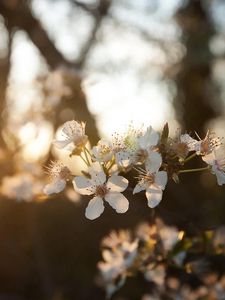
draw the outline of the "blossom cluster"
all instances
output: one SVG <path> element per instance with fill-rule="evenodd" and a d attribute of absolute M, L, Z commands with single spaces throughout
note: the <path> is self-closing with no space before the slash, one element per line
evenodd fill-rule
<path fill-rule="evenodd" d="M 72 174 L 70 166 L 66 166 L 59 162 L 53 162 L 48 168 L 51 178 L 51 182 L 45 186 L 44 193 L 48 195 L 61 192 L 66 186 L 67 181 L 71 180 L 75 191 L 83 195 L 91 195 L 93 196 L 88 205 L 85 214 L 87 218 L 92 220 L 98 218 L 104 211 L 105 203 L 107 203 L 118 213 L 125 213 L 129 207 L 129 203 L 123 192 L 128 188 L 128 181 L 123 175 L 131 171 L 136 172 L 137 181 L 132 193 L 135 194 L 145 190 L 148 206 L 152 208 L 156 207 L 162 199 L 163 192 L 169 179 L 179 182 L 179 174 L 185 173 L 208 170 L 215 174 L 219 185 L 225 184 L 225 152 L 220 139 L 216 137 L 214 133 L 208 132 L 204 139 L 200 139 L 197 135 L 196 139 L 187 134 L 177 134 L 173 139 L 169 135 L 169 128 L 167 123 L 160 133 L 156 131 L 150 126 L 145 129 L 136 129 L 131 125 L 124 134 L 114 134 L 110 141 L 101 139 L 93 148 L 89 147 L 89 141 L 85 131 L 85 123 L 72 120 L 65 123 L 62 128 L 62 138 L 58 140 L 54 140 L 53 144 L 60 149 L 64 148 L 68 150 L 71 156 L 79 156 L 87 166 L 87 170 L 82 170 L 83 177 Z M 185 169 L 185 164 L 196 156 L 201 157 L 206 166 L 202 168 L 194 169 Z"/>
<path fill-rule="evenodd" d="M 220 300 L 225 298 L 225 245 L 224 226 L 214 231 L 207 231 L 193 237 L 187 236 L 184 231 L 180 231 L 175 227 L 167 226 L 159 219 L 156 220 L 152 225 L 144 224 L 140 225 L 134 233 L 127 230 L 113 231 L 106 237 L 102 241 L 102 256 L 103 260 L 98 263 L 98 267 L 100 275 L 98 282 L 105 289 L 107 298 L 111 298 L 113 294 L 123 287 L 129 277 L 134 277 L 138 274 L 142 274 L 143 278 L 149 285 L 149 294 L 145 295 L 142 299 L 169 299 L 176 300 L 180 299 L 189 300 L 205 299 L 209 300 L 214 299 Z M 215 261 L 220 261 L 223 267 L 217 266 Z"/>

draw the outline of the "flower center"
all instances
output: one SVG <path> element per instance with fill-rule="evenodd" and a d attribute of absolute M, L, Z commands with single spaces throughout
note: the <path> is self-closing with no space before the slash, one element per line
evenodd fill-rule
<path fill-rule="evenodd" d="M 212 138 L 209 136 L 207 137 L 203 140 L 202 141 L 200 147 L 200 151 L 202 155 L 206 155 L 212 152 L 214 149 L 215 148 L 221 144 L 220 139 L 218 138 Z"/>
<path fill-rule="evenodd" d="M 139 162 L 144 163 L 147 157 L 148 157 L 148 153 L 147 150 L 143 149 L 139 149 L 136 153 L 136 160 Z"/>
<path fill-rule="evenodd" d="M 85 135 L 80 135 L 82 136 L 77 136 L 75 140 L 74 141 L 74 145 L 78 147 L 86 146 L 84 145 L 87 143 L 88 139 L 89 138 Z"/>
<path fill-rule="evenodd" d="M 62 179 L 69 179 L 70 175 L 71 175 L 71 171 L 65 166 L 63 167 L 62 168 L 59 173 L 59 177 Z"/>
<path fill-rule="evenodd" d="M 155 175 L 150 173 L 147 173 L 143 178 L 145 182 L 149 184 L 153 184 L 155 181 Z"/>
<path fill-rule="evenodd" d="M 178 156 L 184 158 L 187 156 L 189 151 L 188 148 L 187 144 L 182 142 L 180 142 L 176 143 L 173 147 L 173 149 Z"/>
<path fill-rule="evenodd" d="M 106 186 L 107 185 L 101 185 L 96 187 L 95 195 L 100 197 L 102 198 L 107 194 L 109 190 Z"/>

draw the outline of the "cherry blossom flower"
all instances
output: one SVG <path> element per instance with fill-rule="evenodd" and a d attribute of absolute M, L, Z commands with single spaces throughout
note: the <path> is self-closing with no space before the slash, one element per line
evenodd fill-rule
<path fill-rule="evenodd" d="M 92 152 L 94 156 L 95 160 L 99 161 L 100 162 L 106 162 L 111 160 L 113 156 L 112 145 L 110 142 L 102 140 L 100 140 L 96 146 L 92 148 Z"/>
<path fill-rule="evenodd" d="M 214 151 L 213 150 L 217 148 L 221 145 L 221 141 L 220 138 L 216 137 L 214 133 L 211 133 L 208 131 L 204 139 L 194 140 L 189 134 L 185 134 L 181 135 L 181 141 L 185 143 L 186 143 L 187 146 L 189 151 L 195 151 L 197 155 L 207 155 Z"/>
<path fill-rule="evenodd" d="M 128 180 L 122 176 L 112 175 L 107 181 L 106 175 L 103 170 L 101 166 L 98 162 L 94 162 L 89 169 L 90 178 L 82 176 L 78 176 L 74 178 L 73 182 L 74 188 L 77 192 L 83 195 L 95 195 L 90 201 L 86 209 L 85 215 L 87 218 L 92 220 L 97 218 L 103 213 L 104 209 L 103 199 L 110 204 L 111 207 L 116 210 L 117 213 L 125 213 L 128 209 L 129 203 L 125 196 L 121 193 L 127 188 L 128 184 Z"/>
<path fill-rule="evenodd" d="M 73 151 L 78 150 L 78 154 L 81 148 L 87 143 L 88 139 L 87 135 L 85 135 L 85 123 L 72 120 L 73 121 L 68 121 L 63 125 L 62 132 L 64 139 L 60 140 L 54 140 L 53 143 L 56 147 L 60 149 L 64 148 L 69 145 L 72 144 L 72 148 L 71 148 Z"/>
<path fill-rule="evenodd" d="M 150 126 L 149 126 L 144 134 L 143 131 L 139 130 L 139 131 L 130 130 L 128 135 L 126 135 L 123 141 L 124 149 L 116 153 L 116 163 L 120 166 L 127 168 L 132 165 L 139 164 L 141 164 L 148 160 L 149 156 L 153 151 L 153 148 L 158 144 L 159 138 L 159 134 Z M 157 153 L 156 155 L 161 155 Z"/>
<path fill-rule="evenodd" d="M 202 158 L 207 164 L 211 166 L 211 172 L 216 175 L 218 185 L 222 185 L 225 184 L 225 155 L 224 148 L 222 147 L 218 149 L 216 149 L 211 153 L 202 157 Z"/>
<path fill-rule="evenodd" d="M 142 170 L 138 170 L 140 171 L 139 179 L 140 179 L 134 189 L 133 194 L 135 194 L 143 190 L 146 190 L 146 196 L 148 200 L 148 207 L 153 208 L 159 204 L 162 199 L 162 195 L 163 191 L 165 188 L 168 179 L 167 172 L 163 171 L 158 171 L 161 164 L 160 161 L 158 161 L 154 162 L 154 158 L 151 163 L 146 164 L 146 171 Z"/>
<path fill-rule="evenodd" d="M 48 168 L 47 167 L 51 180 L 51 182 L 44 187 L 43 192 L 48 195 L 50 195 L 54 193 L 58 193 L 62 191 L 65 187 L 66 186 L 66 182 L 71 176 L 71 171 L 59 161 L 55 161 L 57 162 L 52 162 Z"/>

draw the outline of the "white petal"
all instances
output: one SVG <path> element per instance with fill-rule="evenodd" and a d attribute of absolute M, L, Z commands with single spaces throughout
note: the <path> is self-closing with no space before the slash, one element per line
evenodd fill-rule
<path fill-rule="evenodd" d="M 74 120 L 70 121 L 66 121 L 68 122 L 64 123 L 62 130 L 64 134 L 71 138 L 73 138 L 77 136 L 80 136 L 84 134 L 84 131 L 82 123 L 80 123 Z"/>
<path fill-rule="evenodd" d="M 61 149 L 65 147 L 72 142 L 70 141 L 72 140 L 67 139 L 65 140 L 55 140 L 52 142 L 57 148 Z"/>
<path fill-rule="evenodd" d="M 202 155 L 203 162 L 204 160 L 207 164 L 212 165 L 213 165 L 216 159 L 214 150 L 213 152 L 207 155 L 203 156 Z"/>
<path fill-rule="evenodd" d="M 161 189 L 156 187 L 152 185 L 151 186 L 151 187 L 146 190 L 146 196 L 148 200 L 148 205 L 150 208 L 154 208 L 155 207 L 159 204 L 162 199 L 162 191 Z"/>
<path fill-rule="evenodd" d="M 139 144 L 142 149 L 146 149 L 153 146 L 157 145 L 157 144 L 159 140 L 159 134 L 155 131 L 153 130 L 151 126 L 149 127 L 148 127 L 146 132 L 143 136 L 138 139 Z"/>
<path fill-rule="evenodd" d="M 138 193 L 146 189 L 146 186 L 144 184 L 140 183 L 138 183 L 135 187 L 133 191 L 133 195 L 134 194 Z"/>
<path fill-rule="evenodd" d="M 129 203 L 127 199 L 123 194 L 116 192 L 108 192 L 110 193 L 106 194 L 105 199 L 111 206 L 111 207 L 115 209 L 117 213 L 124 213 L 128 210 L 129 206 Z"/>
<path fill-rule="evenodd" d="M 72 181 L 74 188 L 79 194 L 86 195 L 90 195 L 94 193 L 95 191 L 95 186 L 93 186 L 93 184 L 91 180 L 83 176 L 76 176 Z"/>
<path fill-rule="evenodd" d="M 48 195 L 55 193 L 59 193 L 60 192 L 64 189 L 66 185 L 66 181 L 61 179 L 59 179 L 52 182 L 53 183 L 48 184 L 44 187 L 43 192 Z"/>
<path fill-rule="evenodd" d="M 90 200 L 86 209 L 85 214 L 86 218 L 90 219 L 91 220 L 98 218 L 103 212 L 104 211 L 104 207 L 102 198 L 98 197 L 95 197 Z"/>
<path fill-rule="evenodd" d="M 117 152 L 115 156 L 116 162 L 116 163 L 118 166 L 126 168 L 130 166 L 131 164 L 131 156 L 132 156 L 130 152 L 126 151 L 120 151 L 118 152 Z"/>
<path fill-rule="evenodd" d="M 105 183 L 106 179 L 106 175 L 103 170 L 102 167 L 99 162 L 94 162 L 91 166 L 90 168 L 89 166 L 89 173 L 91 176 L 92 182 L 96 185 L 101 185 Z"/>
<path fill-rule="evenodd" d="M 184 134 L 180 136 L 180 140 L 183 144 L 184 143 L 188 146 L 188 150 L 191 151 L 195 151 L 196 149 L 197 146 L 198 148 L 199 141 L 198 141 L 194 139 L 188 134 Z"/>
<path fill-rule="evenodd" d="M 160 189 L 164 190 L 168 180 L 167 172 L 164 171 L 160 171 L 156 173 L 155 176 L 155 182 Z"/>
<path fill-rule="evenodd" d="M 117 192 L 122 192 L 127 188 L 128 184 L 128 180 L 122 176 L 114 175 L 112 175 L 109 179 L 106 185 L 108 185 L 106 186 L 112 190 L 110 191 Z"/>
<path fill-rule="evenodd" d="M 146 170 L 151 173 L 157 172 L 159 169 L 162 163 L 162 158 L 160 153 L 156 152 L 150 151 L 147 159 L 146 162 L 145 167 L 146 165 Z"/>
<path fill-rule="evenodd" d="M 212 174 L 213 172 L 216 176 L 218 185 L 220 185 L 220 186 L 224 184 L 225 184 L 225 173 L 217 169 L 216 166 L 213 166 L 212 169 Z"/>

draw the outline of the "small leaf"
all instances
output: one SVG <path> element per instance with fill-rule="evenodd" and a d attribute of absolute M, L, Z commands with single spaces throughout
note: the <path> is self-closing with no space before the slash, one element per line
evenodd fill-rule
<path fill-rule="evenodd" d="M 161 136 L 161 141 L 162 143 L 166 143 L 169 136 L 169 128 L 168 123 L 166 123 L 163 128 Z"/>

